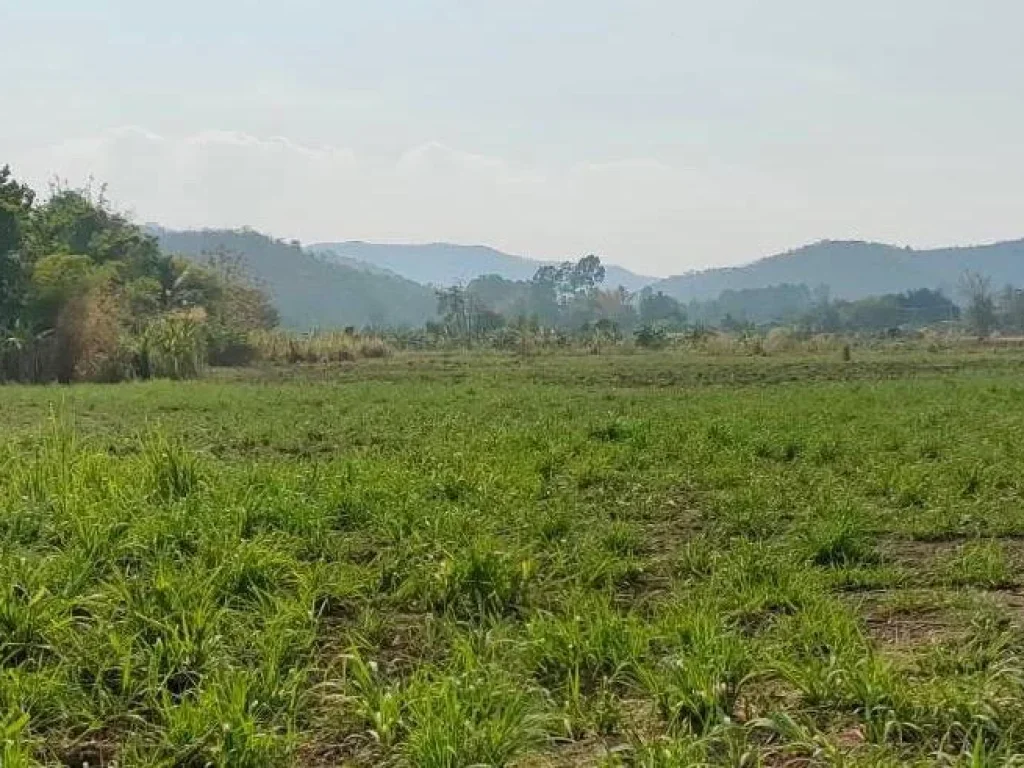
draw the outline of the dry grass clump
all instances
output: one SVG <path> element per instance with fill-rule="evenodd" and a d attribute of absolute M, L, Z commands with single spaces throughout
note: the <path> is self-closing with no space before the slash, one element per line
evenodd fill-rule
<path fill-rule="evenodd" d="M 317 331 L 305 334 L 296 334 L 278 330 L 257 332 L 251 335 L 250 340 L 259 359 L 275 363 L 327 363 L 352 361 L 362 358 L 381 358 L 389 356 L 393 351 L 385 340 L 378 336 L 361 334 L 350 329 L 343 331 Z"/>

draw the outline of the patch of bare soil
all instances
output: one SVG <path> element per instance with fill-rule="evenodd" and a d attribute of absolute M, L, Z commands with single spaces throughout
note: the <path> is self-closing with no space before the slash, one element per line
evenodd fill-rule
<path fill-rule="evenodd" d="M 616 750 L 621 748 L 621 742 L 599 737 L 593 737 L 558 745 L 541 754 L 530 755 L 515 763 L 516 768 L 579 768 L 598 765 Z"/>
<path fill-rule="evenodd" d="M 887 646 L 904 647 L 932 644 L 948 640 L 966 632 L 966 626 L 958 611 L 950 605 L 950 594 L 943 591 L 926 591 L 919 593 L 906 590 L 891 590 L 877 593 L 859 604 L 869 635 L 878 642 Z"/>

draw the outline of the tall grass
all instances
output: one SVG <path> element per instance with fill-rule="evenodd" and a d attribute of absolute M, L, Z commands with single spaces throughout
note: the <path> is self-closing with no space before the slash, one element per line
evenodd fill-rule
<path fill-rule="evenodd" d="M 252 334 L 250 338 L 260 360 L 276 363 L 323 363 L 351 361 L 362 358 L 381 358 L 391 355 L 391 348 L 381 337 L 344 331 L 319 331 L 302 334 L 296 334 L 283 331 L 263 331 Z"/>
<path fill-rule="evenodd" d="M 197 377 L 205 367 L 207 342 L 203 316 L 192 311 L 165 315 L 150 324 L 143 333 L 140 342 L 141 369 L 146 377 L 184 379 Z"/>

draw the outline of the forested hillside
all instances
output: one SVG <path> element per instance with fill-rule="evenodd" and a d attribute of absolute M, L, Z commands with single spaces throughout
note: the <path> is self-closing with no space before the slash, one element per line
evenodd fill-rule
<path fill-rule="evenodd" d="M 953 293 L 963 273 L 969 271 L 987 275 L 995 286 L 1024 284 L 1024 240 L 983 246 L 926 250 L 911 250 L 878 243 L 825 241 L 757 261 L 741 267 L 712 269 L 671 277 L 657 283 L 654 288 L 683 301 L 714 298 L 726 290 L 758 289 L 783 284 L 827 285 L 835 297 L 852 300 L 869 296 L 903 292 L 925 287 Z"/>
<path fill-rule="evenodd" d="M 266 287 L 280 313 L 282 325 L 292 328 L 363 326 L 418 326 L 435 316 L 436 302 L 434 290 L 397 275 L 348 263 L 332 262 L 304 250 L 299 243 L 275 239 L 251 230 L 220 230 L 174 231 L 155 227 L 151 230 L 156 234 L 163 250 L 201 261 L 216 253 L 235 254 L 253 278 Z"/>

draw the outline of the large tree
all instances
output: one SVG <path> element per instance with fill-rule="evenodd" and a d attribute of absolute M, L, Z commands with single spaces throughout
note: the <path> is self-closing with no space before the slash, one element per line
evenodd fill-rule
<path fill-rule="evenodd" d="M 532 299 L 541 318 L 552 324 L 575 324 L 588 321 L 585 304 L 599 289 L 605 278 L 605 269 L 598 256 L 588 255 L 575 262 L 566 261 L 556 265 L 546 265 L 538 269 L 532 280 Z"/>
<path fill-rule="evenodd" d="M 10 326 L 17 317 L 20 310 L 25 289 L 25 274 L 21 254 L 26 228 L 35 198 L 34 192 L 27 186 L 14 179 L 10 167 L 6 165 L 0 168 L 0 329 Z"/>

